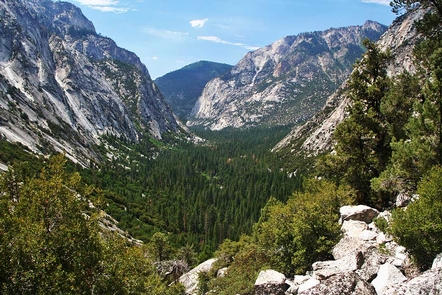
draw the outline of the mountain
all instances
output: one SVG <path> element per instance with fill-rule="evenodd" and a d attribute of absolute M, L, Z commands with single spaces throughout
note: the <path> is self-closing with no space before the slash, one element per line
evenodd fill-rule
<path fill-rule="evenodd" d="M 164 97 L 175 113 L 182 121 L 186 120 L 197 100 L 201 95 L 205 85 L 211 80 L 231 70 L 233 66 L 221 63 L 206 61 L 198 61 L 198 62 L 190 64 L 178 70 L 169 73 L 163 76 L 158 78 L 154 81 L 162 93 Z"/>
<path fill-rule="evenodd" d="M 113 135 L 135 143 L 149 136 L 160 140 L 165 133 L 179 133 L 183 132 L 171 109 L 152 80 L 146 67 L 135 54 L 117 46 L 113 40 L 96 33 L 94 26 L 82 13 L 80 9 L 70 3 L 47 0 L 6 0 L 0 2 L 0 96 L 0 134 L 9 141 L 18 141 L 36 152 L 45 154 L 54 151 L 65 151 L 68 157 L 84 164 L 88 159 L 96 157 L 93 146 L 100 144 L 102 135 Z"/>
<path fill-rule="evenodd" d="M 270 45 L 246 54 L 244 58 L 227 73 L 209 82 L 194 107 L 187 126 L 201 125 L 216 131 L 228 127 L 235 127 L 263 125 L 281 125 L 292 124 L 305 121 L 315 114 L 324 104 L 327 97 L 334 92 L 348 76 L 356 59 L 365 52 L 360 43 L 365 37 L 376 41 L 386 29 L 384 25 L 368 20 L 363 26 L 354 26 L 300 34 L 295 36 L 289 36 L 279 40 Z"/>
<path fill-rule="evenodd" d="M 346 80 L 327 100 L 325 106 L 312 119 L 301 125 L 295 126 L 289 134 L 280 142 L 274 147 L 273 151 L 278 151 L 289 154 L 298 154 L 302 153 L 311 156 L 330 150 L 332 146 L 332 135 L 337 125 L 344 119 L 346 114 L 345 109 L 349 103 L 349 99 L 346 95 L 345 91 L 347 83 Z M 382 50 L 390 50 L 393 57 L 388 67 L 388 75 L 395 76 L 401 73 L 405 70 L 411 72 L 415 71 L 413 64 L 413 48 L 418 40 L 418 35 L 414 24 L 416 20 L 422 18 L 424 10 L 416 10 L 397 18 L 377 42 Z"/>

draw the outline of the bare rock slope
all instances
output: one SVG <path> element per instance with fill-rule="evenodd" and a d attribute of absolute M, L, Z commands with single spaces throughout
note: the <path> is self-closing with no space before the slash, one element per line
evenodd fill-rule
<path fill-rule="evenodd" d="M 72 159 L 82 162 L 94 157 L 91 146 L 98 143 L 100 136 L 107 134 L 125 138 L 134 142 L 147 135 L 160 139 L 165 132 L 180 132 L 181 128 L 150 77 L 147 69 L 135 54 L 117 46 L 113 40 L 97 34 L 93 25 L 82 13 L 80 9 L 70 3 L 47 0 L 5 0 L 0 2 L 0 132 L 3 138 L 20 142 L 36 152 L 45 153 L 50 150 L 65 151 Z"/>
<path fill-rule="evenodd" d="M 324 104 L 326 99 L 348 76 L 356 59 L 362 55 L 361 41 L 366 37 L 376 41 L 387 28 L 375 22 L 368 21 L 362 26 L 354 26 L 300 34 L 296 36 L 288 36 L 256 51 L 247 53 L 243 59 L 228 73 L 209 82 L 194 107 L 187 126 L 201 125 L 217 131 L 226 127 L 238 128 L 245 126 L 270 125 L 283 125 L 305 121 L 315 114 Z"/>

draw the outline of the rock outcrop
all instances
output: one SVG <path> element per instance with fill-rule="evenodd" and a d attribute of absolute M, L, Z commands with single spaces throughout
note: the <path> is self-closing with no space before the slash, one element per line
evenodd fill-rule
<path fill-rule="evenodd" d="M 281 294 L 282 283 L 290 286 L 284 294 L 312 295 L 327 294 L 391 295 L 396 294 L 442 294 L 442 285 L 441 281 L 442 269 L 442 254 L 438 255 L 435 259 L 431 269 L 423 273 L 408 271 L 412 266 L 405 248 L 397 244 L 390 238 L 379 238 L 379 236 L 385 235 L 378 230 L 373 222 L 373 212 L 377 212 L 377 210 L 359 206 L 347 206 L 342 208 L 341 213 L 343 236 L 340 241 L 334 248 L 332 253 L 335 260 L 315 262 L 312 266 L 312 270 L 304 276 L 296 276 L 292 279 L 287 279 L 278 273 L 277 280 L 266 280 L 276 282 L 273 284 L 267 283 L 262 279 L 256 281 L 255 288 L 260 281 L 260 285 L 265 285 L 267 294 Z M 358 212 L 356 220 L 346 220 L 349 212 Z M 364 232 L 372 232 L 371 239 L 365 238 Z M 276 273 L 270 269 L 260 274 L 271 273 Z M 260 290 L 255 294 L 263 294 L 259 288 L 254 290 Z M 382 211 L 381 215 L 388 215 Z"/>
<path fill-rule="evenodd" d="M 189 295 L 197 294 L 198 290 L 198 278 L 200 273 L 208 273 L 217 259 L 213 258 L 206 261 L 200 264 L 188 272 L 179 277 L 178 282 L 184 285 L 186 294 Z"/>
<path fill-rule="evenodd" d="M 113 135 L 136 143 L 146 135 L 159 139 L 165 133 L 182 131 L 171 110 L 151 79 L 147 69 L 135 54 L 119 47 L 111 39 L 97 34 L 93 25 L 82 13 L 80 9 L 70 3 L 50 0 L 5 0 L 0 2 L 0 134 L 9 141 L 20 142 L 35 152 L 48 153 L 55 151 L 65 151 L 71 159 L 85 163 L 96 154 L 91 146 L 100 143 L 101 135 Z"/>
<path fill-rule="evenodd" d="M 362 26 L 354 26 L 343 28 L 333 28 L 325 31 L 305 33 L 294 36 L 288 36 L 256 51 L 247 53 L 243 59 L 228 73 L 209 82 L 194 107 L 187 126 L 201 125 L 214 130 L 230 127 L 238 128 L 244 126 L 281 125 L 302 122 L 310 118 L 323 106 L 326 99 L 350 74 L 354 61 L 362 55 L 361 42 L 365 37 L 376 41 L 387 28 L 375 22 L 368 21 Z"/>
<path fill-rule="evenodd" d="M 341 208 L 341 227 L 343 234 L 339 242 L 332 250 L 333 260 L 325 261 L 318 261 L 312 264 L 311 270 L 304 275 L 296 275 L 288 279 L 283 274 L 271 269 L 261 271 L 256 279 L 254 295 L 271 295 L 320 295 L 325 294 L 342 295 L 410 295 L 421 294 L 442 295 L 442 253 L 435 258 L 431 269 L 421 273 L 412 263 L 405 248 L 399 245 L 389 236 L 381 232 L 374 223 L 374 216 L 378 216 L 389 220 L 389 211 L 380 212 L 367 206 L 346 206 Z M 208 272 L 215 260 L 211 259 L 202 264 L 181 277 L 179 281 L 185 285 L 187 294 L 197 294 L 198 272 Z M 350 215 L 355 219 L 347 220 Z M 347 214 L 351 212 L 357 214 Z M 206 294 L 211 294 L 212 290 Z"/>

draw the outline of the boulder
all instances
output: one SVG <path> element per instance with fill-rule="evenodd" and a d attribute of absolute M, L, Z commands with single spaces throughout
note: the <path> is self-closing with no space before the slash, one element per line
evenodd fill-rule
<path fill-rule="evenodd" d="M 313 277 L 320 280 L 326 279 L 336 274 L 341 273 L 345 273 L 354 271 L 360 268 L 364 261 L 364 258 L 362 252 L 358 251 L 337 260 L 316 262 L 312 265 L 313 271 Z"/>
<path fill-rule="evenodd" d="M 391 264 L 385 263 L 379 267 L 379 272 L 378 270 L 377 276 L 372 282 L 372 284 L 379 295 L 385 294 L 389 288 L 397 284 L 397 285 L 401 284 L 407 280 L 407 279 L 398 268 Z"/>
<path fill-rule="evenodd" d="M 190 295 L 197 294 L 198 280 L 199 275 L 201 272 L 204 273 L 208 273 L 217 259 L 213 258 L 206 261 L 202 263 L 183 275 L 179 278 L 179 282 L 185 287 L 185 294 Z"/>
<path fill-rule="evenodd" d="M 365 241 L 369 241 L 376 240 L 378 236 L 379 235 L 375 232 L 370 230 L 364 230 L 359 236 L 359 238 Z"/>
<path fill-rule="evenodd" d="M 310 278 L 299 286 L 298 290 L 298 294 L 305 294 L 302 292 L 305 292 L 310 289 L 314 287 L 319 284 L 320 284 L 320 281 L 314 278 Z"/>
<path fill-rule="evenodd" d="M 307 275 L 303 276 L 304 275 L 295 275 L 293 279 L 293 283 L 297 285 L 301 285 L 302 284 L 312 278 L 310 277 L 312 276 Z"/>
<path fill-rule="evenodd" d="M 429 270 L 407 282 L 388 287 L 386 291 L 382 294 L 389 295 L 395 295 L 399 294 L 404 295 L 413 295 L 417 294 L 434 295 L 442 295 L 442 268 L 438 268 Z"/>
<path fill-rule="evenodd" d="M 226 274 L 228 269 L 229 268 L 225 267 L 220 269 L 217 271 L 217 277 L 225 277 Z"/>
<path fill-rule="evenodd" d="M 328 279 L 324 280 L 312 287 L 306 290 L 302 291 L 298 290 L 298 295 L 321 295 L 325 294 L 330 295 L 376 295 L 375 289 L 368 283 L 364 281 L 360 278 L 354 273 L 342 273 L 329 277 Z"/>
<path fill-rule="evenodd" d="M 286 277 L 282 274 L 274 270 L 266 270 L 260 272 L 256 281 L 255 282 L 255 295 L 284 295 L 287 290 L 289 286 L 286 282 Z"/>
<path fill-rule="evenodd" d="M 352 237 L 359 238 L 362 232 L 368 228 L 367 223 L 366 223 L 362 221 L 353 220 L 349 220 L 347 221 L 343 221 L 341 228 L 345 235 Z"/>
<path fill-rule="evenodd" d="M 406 294 L 409 295 L 417 294 L 436 295 L 442 295 L 442 267 L 437 269 L 433 269 L 424 273 L 421 275 L 413 279 L 406 284 L 408 289 Z"/>
<path fill-rule="evenodd" d="M 379 232 L 377 236 L 376 241 L 379 244 L 383 244 L 393 241 L 393 237 L 391 235 L 383 233 L 384 232 Z"/>
<path fill-rule="evenodd" d="M 412 198 L 411 196 L 407 195 L 408 194 L 401 192 L 403 193 L 399 193 L 396 198 L 396 202 L 395 203 L 396 207 L 405 207 L 411 202 Z"/>
<path fill-rule="evenodd" d="M 441 253 L 436 256 L 436 257 L 433 261 L 432 268 L 430 269 L 435 270 L 438 268 L 442 268 L 442 253 Z"/>
<path fill-rule="evenodd" d="M 352 253 L 356 251 L 360 251 L 364 252 L 366 251 L 373 246 L 371 243 L 355 237 L 344 236 L 335 246 L 332 251 L 333 258 L 337 260 L 351 254 Z"/>
<path fill-rule="evenodd" d="M 379 270 L 380 265 L 384 264 L 387 260 L 387 257 L 379 253 L 378 248 L 372 247 L 367 250 L 364 254 L 364 262 L 362 266 L 356 272 L 362 280 L 367 281 L 365 282 L 371 283 L 376 276 Z"/>
<path fill-rule="evenodd" d="M 395 249 L 395 254 L 393 264 L 394 265 L 398 267 L 403 267 L 405 262 L 409 259 L 408 255 L 406 252 L 406 248 L 398 245 Z"/>
<path fill-rule="evenodd" d="M 340 213 L 341 217 L 340 219 L 341 223 L 347 220 L 354 220 L 363 221 L 368 224 L 369 223 L 379 214 L 379 211 L 375 209 L 365 205 L 359 205 L 355 206 L 344 206 L 340 208 Z"/>

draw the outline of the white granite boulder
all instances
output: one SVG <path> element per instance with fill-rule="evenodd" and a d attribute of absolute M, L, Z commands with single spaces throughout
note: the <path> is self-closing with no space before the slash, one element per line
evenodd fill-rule
<path fill-rule="evenodd" d="M 312 266 L 313 270 L 313 277 L 320 280 L 326 279 L 336 274 L 341 273 L 346 273 L 354 271 L 360 268 L 364 261 L 364 258 L 362 252 L 358 251 L 350 254 L 338 260 L 324 261 L 315 262 Z"/>
<path fill-rule="evenodd" d="M 308 289 L 298 292 L 298 295 L 360 295 L 376 295 L 375 289 L 368 283 L 362 280 L 354 273 L 342 273 L 329 277 L 328 279 L 324 280 L 312 287 Z"/>
<path fill-rule="evenodd" d="M 442 253 L 440 253 L 440 255 L 439 253 L 433 261 L 432 266 L 432 268 L 430 269 L 435 270 L 439 268 L 442 268 Z"/>
<path fill-rule="evenodd" d="M 371 283 L 375 288 L 378 295 L 384 295 L 390 287 L 404 283 L 407 279 L 398 268 L 391 264 L 385 263 L 379 267 L 379 270 L 375 279 Z"/>
<path fill-rule="evenodd" d="M 359 205 L 355 206 L 344 206 L 340 208 L 341 222 L 341 223 L 347 220 L 354 220 L 363 221 L 368 224 L 368 223 L 372 222 L 375 217 L 379 214 L 379 211 L 375 209 L 365 205 Z"/>
<path fill-rule="evenodd" d="M 278 272 L 274 270 L 265 270 L 260 272 L 256 281 L 255 282 L 255 295 L 284 295 L 287 290 L 290 286 L 286 283 L 286 279 L 285 275 Z"/>
<path fill-rule="evenodd" d="M 206 261 L 200 264 L 188 272 L 183 275 L 179 278 L 179 282 L 184 285 L 186 294 L 189 295 L 197 294 L 198 284 L 198 278 L 200 273 L 208 273 L 217 259 L 213 258 Z"/>

